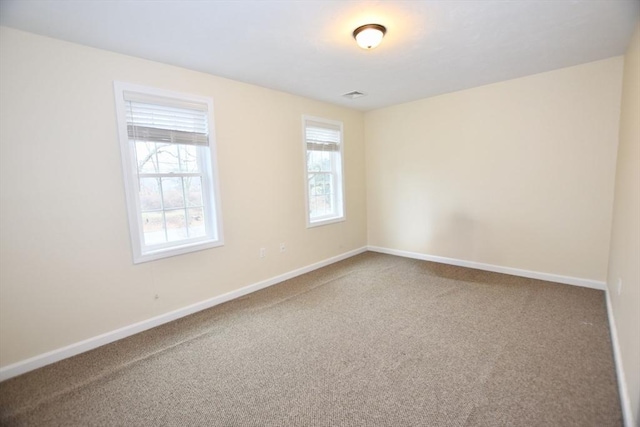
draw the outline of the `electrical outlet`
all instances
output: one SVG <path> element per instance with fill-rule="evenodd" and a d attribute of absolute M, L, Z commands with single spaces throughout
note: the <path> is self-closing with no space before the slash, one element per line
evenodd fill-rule
<path fill-rule="evenodd" d="M 259 257 L 261 258 L 265 258 L 266 256 L 266 248 L 260 248 L 259 253 Z"/>
<path fill-rule="evenodd" d="M 286 251 L 286 248 L 285 243 L 281 243 L 280 246 L 280 251 L 281 253 Z"/>
<path fill-rule="evenodd" d="M 620 278 L 618 278 L 617 287 L 617 292 L 618 296 L 620 296 L 622 291 L 622 279 Z"/>
<path fill-rule="evenodd" d="M 158 300 L 159 298 L 159 294 L 155 294 L 154 297 L 155 300 Z"/>

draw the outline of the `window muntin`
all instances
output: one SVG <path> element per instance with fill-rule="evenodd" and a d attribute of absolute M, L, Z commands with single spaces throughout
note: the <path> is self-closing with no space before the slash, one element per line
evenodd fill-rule
<path fill-rule="evenodd" d="M 307 224 L 313 226 L 344 220 L 343 189 L 342 144 L 342 123 L 323 119 L 304 116 L 304 127 L 305 161 L 306 172 Z"/>
<path fill-rule="evenodd" d="M 212 104 L 211 99 L 178 94 L 122 83 L 115 85 L 131 235 L 135 263 L 222 245 L 221 223 L 215 174 L 215 147 L 209 127 L 212 122 Z"/>

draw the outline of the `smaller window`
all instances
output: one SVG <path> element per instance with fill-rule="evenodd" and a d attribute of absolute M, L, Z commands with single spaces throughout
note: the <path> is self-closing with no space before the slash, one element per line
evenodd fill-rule
<path fill-rule="evenodd" d="M 223 245 L 216 173 L 215 145 L 212 131 L 212 101 L 208 98 L 180 94 L 123 83 L 114 83 L 129 221 L 134 263 L 138 263 Z"/>
<path fill-rule="evenodd" d="M 314 117 L 303 116 L 305 159 L 306 205 L 308 227 L 316 226 L 345 220 L 344 205 L 343 162 L 343 127 L 342 123 Z"/>

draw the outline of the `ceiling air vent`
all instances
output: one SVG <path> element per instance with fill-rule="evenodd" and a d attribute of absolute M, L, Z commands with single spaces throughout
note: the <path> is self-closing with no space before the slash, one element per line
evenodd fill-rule
<path fill-rule="evenodd" d="M 363 93 L 358 91 L 351 91 L 353 92 L 346 93 L 341 96 L 351 99 L 354 99 L 365 96 L 367 95 Z"/>

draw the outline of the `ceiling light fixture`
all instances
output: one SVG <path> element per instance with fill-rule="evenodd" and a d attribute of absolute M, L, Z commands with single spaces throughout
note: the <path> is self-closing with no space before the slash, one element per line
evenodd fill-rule
<path fill-rule="evenodd" d="M 384 26 L 377 24 L 367 24 L 359 27 L 354 30 L 353 35 L 358 45 L 364 49 L 370 49 L 374 48 L 380 44 L 386 32 L 386 28 Z"/>

